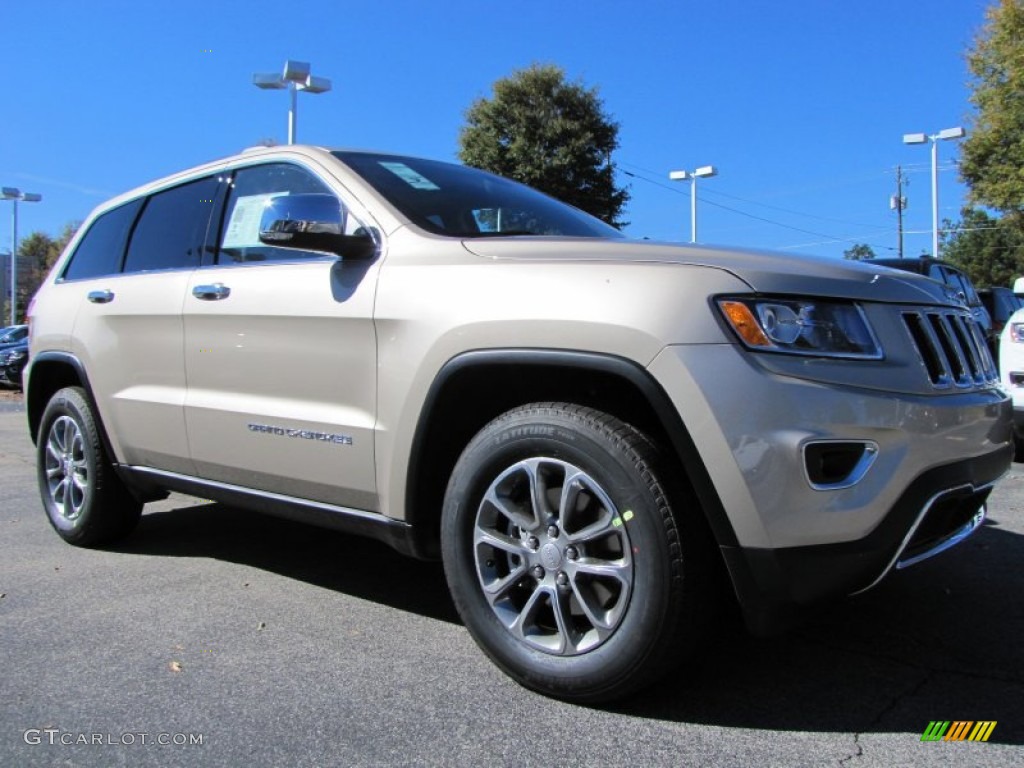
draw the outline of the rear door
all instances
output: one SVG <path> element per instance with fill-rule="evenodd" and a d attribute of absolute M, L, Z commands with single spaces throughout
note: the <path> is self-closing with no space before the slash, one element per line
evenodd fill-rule
<path fill-rule="evenodd" d="M 377 510 L 373 446 L 376 391 L 376 343 L 372 315 L 378 262 L 345 262 L 325 254 L 264 246 L 257 240 L 260 211 L 271 196 L 301 193 L 336 193 L 310 169 L 286 162 L 239 168 L 232 179 L 214 261 L 191 274 L 184 295 L 184 353 L 188 384 L 185 415 L 191 454 L 199 476 L 213 481 L 335 505 L 366 510 Z M 352 218 L 349 232 L 361 224 Z"/>
<path fill-rule="evenodd" d="M 72 350 L 85 365 L 101 415 L 121 462 L 192 474 L 184 423 L 185 381 L 181 309 L 191 272 L 200 265 L 217 186 L 216 178 L 207 177 L 164 190 L 118 209 L 120 215 L 101 225 L 111 230 L 97 257 L 100 265 L 89 268 L 88 259 L 76 251 L 64 277 L 64 286 L 79 305 L 72 335 Z M 128 246 L 124 254 L 117 252 L 123 242 Z M 87 244 L 88 234 L 79 248 Z"/>

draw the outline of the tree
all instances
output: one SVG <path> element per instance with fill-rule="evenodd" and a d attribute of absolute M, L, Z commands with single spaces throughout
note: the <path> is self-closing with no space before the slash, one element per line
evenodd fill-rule
<path fill-rule="evenodd" d="M 850 260 L 870 260 L 875 258 L 876 254 L 869 244 L 855 244 L 843 252 L 843 258 Z"/>
<path fill-rule="evenodd" d="M 976 286 L 1011 286 L 1016 278 L 1024 275 L 1024 231 L 1010 223 L 1006 218 L 994 218 L 978 208 L 965 208 L 961 213 L 961 221 L 957 223 L 944 222 L 942 253 L 943 259 L 955 264 L 965 271 Z"/>
<path fill-rule="evenodd" d="M 986 11 L 986 22 L 967 57 L 972 77 L 970 99 L 977 112 L 967 138 L 962 144 L 961 175 L 970 188 L 970 197 L 973 202 L 1007 214 L 1013 219 L 1016 226 L 1024 226 L 1024 174 L 1020 173 L 1024 165 L 1024 0 L 998 0 Z"/>
<path fill-rule="evenodd" d="M 18 243 L 18 311 L 23 314 L 27 308 L 29 302 L 77 230 L 77 223 L 67 223 L 57 237 L 53 238 L 42 232 L 33 232 Z"/>
<path fill-rule="evenodd" d="M 618 146 L 618 124 L 603 112 L 603 104 L 595 89 L 566 81 L 564 71 L 556 65 L 534 65 L 496 81 L 493 87 L 493 97 L 476 99 L 466 113 L 466 125 L 461 129 L 459 157 L 464 163 L 522 182 L 592 214 L 614 226 L 623 226 L 620 216 L 629 197 L 627 189 L 615 186 L 611 154 Z"/>

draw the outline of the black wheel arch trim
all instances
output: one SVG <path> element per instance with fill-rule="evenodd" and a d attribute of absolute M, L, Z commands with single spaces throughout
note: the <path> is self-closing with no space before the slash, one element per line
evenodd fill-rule
<path fill-rule="evenodd" d="M 90 407 L 95 415 L 98 431 L 105 450 L 112 464 L 116 466 L 117 462 L 107 433 L 100 414 L 88 374 L 82 362 L 73 354 L 68 351 L 42 351 L 32 357 L 28 371 L 28 387 L 25 391 L 26 405 L 26 413 L 29 425 L 30 435 L 34 444 L 37 440 L 42 416 L 47 404 L 36 400 L 40 396 L 37 371 L 39 366 L 45 363 L 64 365 L 74 370 L 77 378 L 77 385 L 82 387 Z"/>
<path fill-rule="evenodd" d="M 623 380 L 639 391 L 661 423 L 704 511 L 708 523 L 719 547 L 736 547 L 738 542 L 734 531 L 693 439 L 668 395 L 650 372 L 639 363 L 621 356 L 583 351 L 530 348 L 476 349 L 461 353 L 447 361 L 438 372 L 430 386 L 422 407 L 412 443 L 407 477 L 405 502 L 407 514 L 417 539 L 416 551 L 421 557 L 436 557 L 429 533 L 416 523 L 429 513 L 422 510 L 415 497 L 423 457 L 428 450 L 427 441 L 433 413 L 447 385 L 455 376 L 473 367 L 526 366 L 567 368 L 582 371 L 597 371 Z"/>

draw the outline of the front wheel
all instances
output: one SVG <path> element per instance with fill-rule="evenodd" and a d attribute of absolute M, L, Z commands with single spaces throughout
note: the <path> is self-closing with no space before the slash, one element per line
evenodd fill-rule
<path fill-rule="evenodd" d="M 37 472 L 42 502 L 51 524 L 64 541 L 81 546 L 98 546 L 123 537 L 134 529 L 141 515 L 142 503 L 129 493 L 116 475 L 105 453 L 92 409 L 81 387 L 68 387 L 55 393 L 48 402 L 41 421 L 37 444 Z"/>
<path fill-rule="evenodd" d="M 458 611 L 477 643 L 509 675 L 529 688 L 567 700 L 595 702 L 618 698 L 647 684 L 684 655 L 706 629 L 701 625 L 710 593 L 705 583 L 711 571 L 709 542 L 699 508 L 672 509 L 657 450 L 642 433 L 615 418 L 589 408 L 557 403 L 522 406 L 489 423 L 466 447 L 449 480 L 442 520 L 442 548 L 446 576 Z"/>

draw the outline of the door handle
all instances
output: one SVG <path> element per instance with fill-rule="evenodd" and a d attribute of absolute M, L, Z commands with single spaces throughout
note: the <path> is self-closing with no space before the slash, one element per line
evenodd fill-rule
<path fill-rule="evenodd" d="M 87 295 L 88 301 L 98 304 L 103 304 L 111 302 L 114 298 L 115 294 L 111 291 L 107 289 L 90 291 Z"/>
<path fill-rule="evenodd" d="M 221 283 L 197 285 L 192 288 L 192 295 L 201 300 L 212 301 L 221 300 L 230 296 L 230 288 Z"/>

